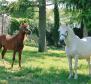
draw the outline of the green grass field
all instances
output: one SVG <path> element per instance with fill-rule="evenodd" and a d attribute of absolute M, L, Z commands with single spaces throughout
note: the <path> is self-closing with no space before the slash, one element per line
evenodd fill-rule
<path fill-rule="evenodd" d="M 68 64 L 66 56 L 64 52 L 64 51 L 57 49 L 53 48 L 49 48 L 48 51 L 49 52 L 41 53 L 37 52 L 37 47 L 33 47 L 25 46 L 23 51 L 22 58 L 22 69 L 19 69 L 18 66 L 18 57 L 16 54 L 16 59 L 13 69 L 10 69 L 12 60 L 12 52 L 8 51 L 5 56 L 5 67 L 4 65 L 1 59 L 0 62 L 0 84 L 91 84 L 91 80 L 89 76 L 88 75 L 88 69 L 87 62 L 84 60 L 79 60 L 78 74 L 79 78 L 76 80 L 75 81 L 72 77 L 72 79 L 68 79 Z"/>

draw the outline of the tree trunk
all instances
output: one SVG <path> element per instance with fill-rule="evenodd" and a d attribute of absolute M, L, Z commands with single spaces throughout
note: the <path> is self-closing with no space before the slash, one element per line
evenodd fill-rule
<path fill-rule="evenodd" d="M 43 52 L 46 51 L 46 0 L 39 0 L 39 52 Z"/>
<path fill-rule="evenodd" d="M 4 24 L 4 14 L 2 14 L 2 25 L 1 34 L 3 34 Z"/>
<path fill-rule="evenodd" d="M 59 24 L 59 11 L 57 1 L 55 1 L 54 8 L 54 27 L 53 31 L 54 33 L 53 34 L 55 46 L 59 45 L 58 44 L 59 36 L 58 32 Z"/>

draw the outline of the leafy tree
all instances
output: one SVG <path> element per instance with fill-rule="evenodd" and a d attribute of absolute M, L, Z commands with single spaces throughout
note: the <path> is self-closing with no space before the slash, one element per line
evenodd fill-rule
<path fill-rule="evenodd" d="M 88 29 L 90 25 L 91 27 L 91 24 L 88 23 L 91 22 L 91 19 L 88 18 L 91 18 L 91 14 L 90 16 L 91 10 L 91 1 L 89 0 L 64 0 L 66 5 L 66 8 L 69 9 L 71 9 L 69 10 L 74 12 L 75 11 L 79 12 L 78 13 L 78 17 L 77 17 L 81 25 L 81 29 L 82 27 L 86 37 L 87 32 L 86 34 L 87 31 L 86 30 L 87 27 Z M 75 13 L 74 16 L 76 16 Z"/>
<path fill-rule="evenodd" d="M 0 13 L 2 13 L 6 12 L 6 10 L 8 3 L 6 0 L 1 0 L 0 3 Z"/>
<path fill-rule="evenodd" d="M 58 42 L 59 38 L 58 31 L 60 21 L 59 14 L 59 0 L 49 0 L 48 3 L 51 2 L 50 6 L 51 5 L 54 5 L 54 10 L 53 8 L 54 16 L 54 26 L 55 27 L 51 28 L 51 32 L 49 33 L 52 33 L 52 37 L 54 45 L 57 46 L 58 46 Z"/>
<path fill-rule="evenodd" d="M 58 44 L 59 37 L 58 33 L 59 23 L 59 10 L 57 1 L 55 1 L 54 4 L 54 27 L 52 31 L 53 33 L 54 43 L 56 47 Z"/>
<path fill-rule="evenodd" d="M 31 2 L 28 0 L 19 0 L 16 2 L 14 2 L 9 5 L 8 10 L 13 17 L 15 17 L 20 18 L 18 17 L 27 18 L 33 18 L 34 14 L 33 10 L 34 12 L 34 8 L 32 7 L 31 6 Z"/>

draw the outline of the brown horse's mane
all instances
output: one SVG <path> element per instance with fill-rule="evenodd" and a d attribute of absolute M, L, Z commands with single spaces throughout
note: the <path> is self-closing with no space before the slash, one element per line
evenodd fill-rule
<path fill-rule="evenodd" d="M 19 37 L 20 34 L 24 34 L 24 32 L 20 31 L 19 30 L 16 34 L 12 35 L 8 34 L 3 36 L 6 36 L 6 39 L 14 39 L 18 37 Z M 23 33 L 20 33 L 21 32 Z"/>

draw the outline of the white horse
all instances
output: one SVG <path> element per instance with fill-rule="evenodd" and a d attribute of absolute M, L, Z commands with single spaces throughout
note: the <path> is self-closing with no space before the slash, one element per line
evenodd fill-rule
<path fill-rule="evenodd" d="M 61 25 L 58 31 L 59 31 L 59 36 L 60 36 L 59 40 L 64 40 L 64 41 L 66 45 L 65 50 L 68 58 L 69 66 L 69 72 L 70 70 L 69 77 L 67 78 L 71 78 L 73 76 L 72 63 L 72 59 L 73 57 L 75 61 L 74 70 L 75 74 L 74 75 L 74 79 L 77 79 L 78 78 L 77 71 L 78 62 L 78 58 L 83 58 L 87 59 L 89 68 L 89 74 L 91 77 L 91 65 L 90 61 L 91 51 L 91 37 L 86 37 L 82 39 L 81 39 L 77 36 L 75 35 L 73 31 L 70 27 L 70 26 L 65 25 Z"/>

